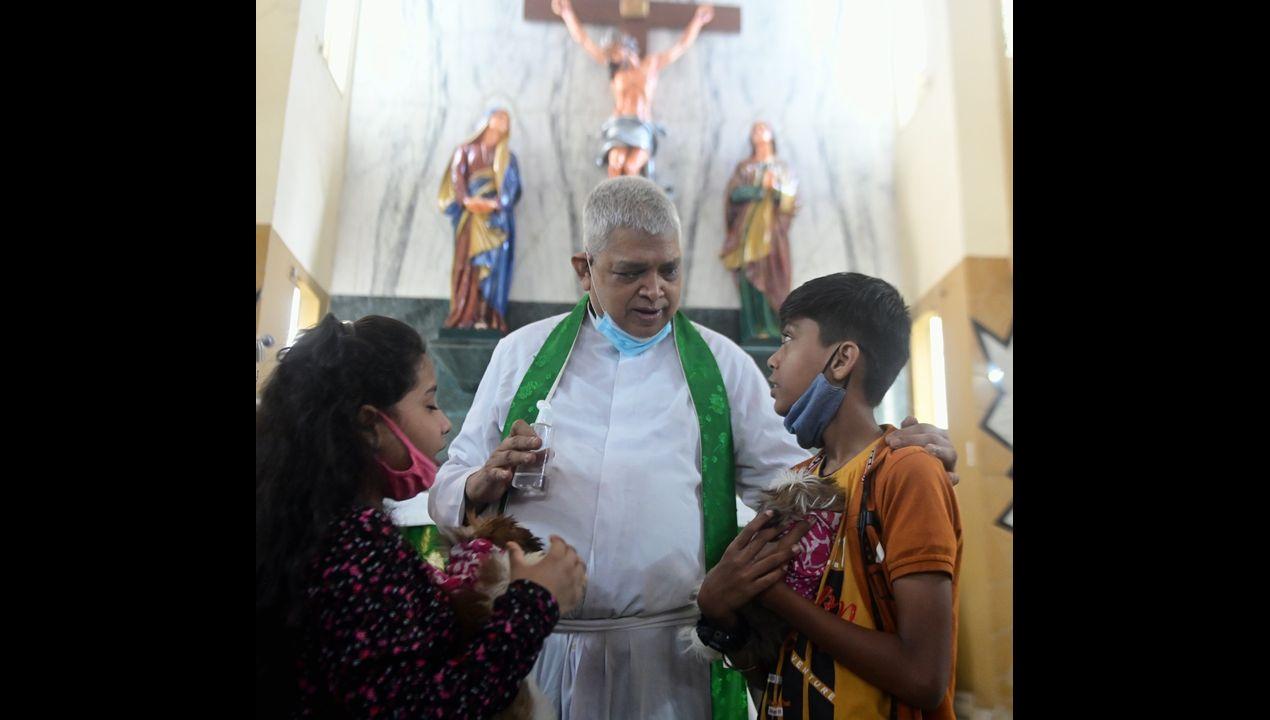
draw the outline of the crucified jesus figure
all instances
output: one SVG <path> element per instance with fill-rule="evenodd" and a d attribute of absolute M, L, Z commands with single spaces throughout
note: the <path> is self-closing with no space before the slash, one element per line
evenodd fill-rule
<path fill-rule="evenodd" d="M 628 35 L 616 36 L 602 48 L 590 39 L 580 24 L 569 0 L 552 0 L 552 10 L 564 21 L 572 38 L 596 61 L 608 67 L 615 105 L 613 114 L 601 129 L 603 143 L 597 165 L 608 168 L 609 177 L 621 175 L 651 175 L 657 134 L 664 134 L 664 130 L 652 120 L 651 105 L 660 71 L 684 55 L 695 41 L 702 27 L 714 19 L 713 5 L 700 5 L 680 38 L 669 50 L 640 57 L 638 43 Z"/>

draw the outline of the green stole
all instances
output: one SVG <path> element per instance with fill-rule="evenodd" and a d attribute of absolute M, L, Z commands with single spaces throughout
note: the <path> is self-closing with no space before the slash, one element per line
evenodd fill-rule
<path fill-rule="evenodd" d="M 438 527 L 434 524 L 414 526 L 399 526 L 398 528 L 409 545 L 417 550 L 422 558 L 440 570 L 445 570 L 449 549 L 449 545 L 440 534 Z"/>
<path fill-rule="evenodd" d="M 672 324 L 674 339 L 699 422 L 701 443 L 702 502 L 706 570 L 716 564 L 738 531 L 735 499 L 733 446 L 728 398 L 720 371 L 713 354 L 699 333 L 682 312 L 677 312 Z M 568 316 L 553 329 L 527 369 L 510 406 L 502 431 L 503 439 L 508 436 L 516 418 L 532 424 L 537 417 L 537 402 L 547 397 L 564 367 L 579 334 L 588 307 L 588 297 L 584 296 Z M 720 660 L 711 665 L 712 716 L 714 720 L 744 720 L 747 716 L 746 684 L 739 672 L 724 668 Z M 500 513 L 506 506 L 509 493 L 500 501 Z"/>

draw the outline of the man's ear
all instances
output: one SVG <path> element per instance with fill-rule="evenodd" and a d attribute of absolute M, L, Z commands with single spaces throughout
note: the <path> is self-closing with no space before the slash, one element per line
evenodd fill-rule
<path fill-rule="evenodd" d="M 584 291 L 591 292 L 591 278 L 590 269 L 587 262 L 587 255 L 585 251 L 572 255 L 570 261 Z"/>

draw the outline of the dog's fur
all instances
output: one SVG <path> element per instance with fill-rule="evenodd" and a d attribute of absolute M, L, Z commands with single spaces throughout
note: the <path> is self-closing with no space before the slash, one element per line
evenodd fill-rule
<path fill-rule="evenodd" d="M 832 478 L 820 478 L 802 471 L 784 470 L 761 495 L 759 511 L 772 510 L 775 514 L 765 527 L 793 525 L 811 511 L 845 512 L 845 493 Z M 729 665 L 742 672 L 751 685 L 762 689 L 767 674 L 776 666 L 780 648 L 790 627 L 782 619 L 754 600 L 740 609 L 739 614 L 749 629 L 747 640 L 741 648 L 727 655 Z M 721 657 L 717 652 L 701 643 L 693 627 L 681 629 L 680 638 L 687 643 L 692 653 L 705 660 L 715 660 Z"/>
<path fill-rule="evenodd" d="M 459 636 L 462 641 L 470 640 L 484 626 L 491 614 L 494 601 L 506 592 L 510 581 L 510 559 L 506 552 L 492 554 L 482 563 L 474 587 L 458 589 L 450 595 L 459 628 Z M 529 531 L 516 523 L 513 517 L 498 515 L 482 519 L 469 512 L 466 526 L 445 529 L 444 533 L 453 544 L 484 537 L 504 552 L 508 542 L 516 542 L 525 552 L 525 561 L 531 564 L 539 562 L 545 555 L 543 543 Z M 498 720 L 555 720 L 556 714 L 549 701 L 536 686 L 531 678 L 527 677 L 521 681 L 517 695 L 509 706 L 492 717 Z"/>

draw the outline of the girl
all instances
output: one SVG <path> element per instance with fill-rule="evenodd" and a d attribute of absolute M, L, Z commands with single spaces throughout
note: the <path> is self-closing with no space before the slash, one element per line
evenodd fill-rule
<path fill-rule="evenodd" d="M 486 717 L 508 705 L 560 615 L 578 604 L 585 586 L 585 567 L 573 549 L 554 535 L 546 558 L 534 565 L 525 564 L 519 548 L 511 548 L 511 582 L 485 626 L 468 644 L 457 643 L 455 617 L 445 593 L 433 584 L 421 558 L 403 539 L 381 507 L 384 497 L 405 500 L 430 487 L 450 423 L 436 403 L 435 370 L 419 335 L 404 323 L 377 315 L 342 324 L 329 314 L 284 352 L 262 395 L 256 423 L 256 717 Z"/>

